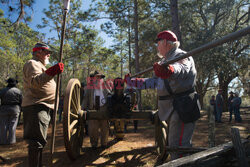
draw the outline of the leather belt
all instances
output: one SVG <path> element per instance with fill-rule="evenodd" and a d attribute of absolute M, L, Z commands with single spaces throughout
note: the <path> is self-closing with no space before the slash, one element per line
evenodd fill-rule
<path fill-rule="evenodd" d="M 195 90 L 196 89 L 192 88 L 188 90 L 187 91 L 174 94 L 170 95 L 163 96 L 159 96 L 158 100 L 169 100 L 175 98 L 173 97 L 178 97 L 190 94 L 195 92 Z"/>

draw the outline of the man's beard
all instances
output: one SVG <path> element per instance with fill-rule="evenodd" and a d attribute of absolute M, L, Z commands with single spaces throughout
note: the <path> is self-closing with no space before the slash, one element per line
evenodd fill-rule
<path fill-rule="evenodd" d="M 49 57 L 46 57 L 44 61 L 45 66 L 46 65 L 50 63 L 49 61 Z"/>
<path fill-rule="evenodd" d="M 159 58 L 163 58 L 164 56 L 158 52 L 157 55 Z"/>

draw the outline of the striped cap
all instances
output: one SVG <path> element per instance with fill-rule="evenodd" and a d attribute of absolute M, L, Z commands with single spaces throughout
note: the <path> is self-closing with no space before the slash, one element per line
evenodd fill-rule
<path fill-rule="evenodd" d="M 43 43 L 36 43 L 36 44 L 33 49 L 33 52 L 43 49 L 47 50 L 51 52 L 51 51 L 48 45 L 47 45 Z"/>

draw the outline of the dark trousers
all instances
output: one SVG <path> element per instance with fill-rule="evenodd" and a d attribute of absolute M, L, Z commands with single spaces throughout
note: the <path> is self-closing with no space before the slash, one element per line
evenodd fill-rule
<path fill-rule="evenodd" d="M 230 113 L 229 118 L 229 122 L 233 121 L 232 120 L 233 107 L 228 107 L 229 111 L 229 115 Z"/>
<path fill-rule="evenodd" d="M 237 122 L 241 122 L 242 120 L 241 116 L 240 115 L 240 111 L 238 106 L 237 106 L 232 109 L 234 109 L 235 121 Z"/>
<path fill-rule="evenodd" d="M 40 166 L 41 164 L 42 158 L 41 160 L 42 154 L 42 150 L 46 144 L 47 142 L 47 132 L 50 120 L 50 109 L 44 105 L 38 104 L 34 105 L 23 107 L 24 131 L 24 139 L 28 140 L 29 148 L 28 150 L 29 154 L 29 166 Z"/>
<path fill-rule="evenodd" d="M 216 120 L 219 122 L 221 122 L 222 113 L 223 109 L 222 107 L 218 107 L 217 105 L 216 110 Z"/>

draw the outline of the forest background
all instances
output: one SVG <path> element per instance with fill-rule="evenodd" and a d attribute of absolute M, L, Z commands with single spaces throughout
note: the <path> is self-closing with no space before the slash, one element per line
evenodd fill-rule
<path fill-rule="evenodd" d="M 181 48 L 187 51 L 189 51 L 202 45 L 249 26 L 249 14 L 250 8 L 248 0 L 184 0 L 180 1 L 174 0 L 93 0 L 88 9 L 82 10 L 83 1 L 79 0 L 73 0 L 70 4 L 70 8 L 67 19 L 63 56 L 63 62 L 66 68 L 62 74 L 61 93 L 63 93 L 70 78 L 77 78 L 82 82 L 86 83 L 86 79 L 91 71 L 96 70 L 103 72 L 109 80 L 118 77 L 124 78 L 125 73 L 131 72 L 133 74 L 151 67 L 158 60 L 156 48 L 154 41 L 158 32 L 168 29 L 174 31 L 181 42 Z M 44 16 L 41 23 L 37 25 L 36 30 L 28 26 L 32 19 L 37 19 L 31 17 L 33 10 L 34 0 L 23 0 L 19 1 L 1 0 L 0 5 L 8 5 L 8 13 L 0 8 L 0 88 L 5 87 L 7 77 L 15 77 L 19 82 L 18 86 L 22 91 L 22 69 L 25 62 L 32 57 L 32 47 L 39 41 L 48 43 L 54 51 L 51 57 L 51 62 L 50 66 L 56 63 L 58 59 L 61 36 L 61 28 L 63 16 L 63 0 L 49 0 L 49 6 L 43 10 Z M 200 101 L 204 110 L 209 104 L 209 100 L 212 95 L 216 95 L 219 88 L 223 89 L 223 98 L 227 99 L 229 91 L 237 92 L 242 96 L 243 102 L 242 106 L 249 106 L 250 83 L 249 62 L 249 35 L 224 44 L 195 56 L 194 57 L 195 62 L 198 73 L 196 89 L 200 96 Z M 155 90 L 143 90 L 141 93 L 143 109 L 157 109 L 157 95 Z M 112 46 L 106 47 L 103 39 L 98 35 L 100 31 L 86 23 L 96 22 L 105 19 L 100 29 L 107 34 L 110 38 L 114 39 Z M 46 34 L 41 33 L 45 27 L 56 33 L 53 37 L 45 38 Z M 154 73 L 147 73 L 142 77 L 151 77 Z M 18 17 L 14 20 L 9 17 L 13 14 Z M 227 109 L 227 100 L 225 100 L 225 112 Z"/>

